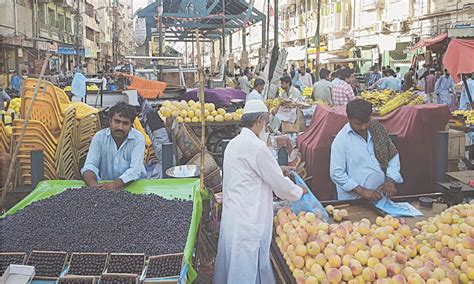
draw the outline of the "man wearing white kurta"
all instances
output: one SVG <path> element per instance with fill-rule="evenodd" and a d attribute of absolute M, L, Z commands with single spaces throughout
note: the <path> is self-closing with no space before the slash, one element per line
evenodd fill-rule
<path fill-rule="evenodd" d="M 251 100 L 246 103 L 241 123 L 243 127 L 241 133 L 228 144 L 224 157 L 223 174 L 223 208 L 214 278 L 214 283 L 220 284 L 245 283 L 275 283 L 269 252 L 272 235 L 273 207 L 273 191 L 279 198 L 294 201 L 299 200 L 303 193 L 303 189 L 296 185 L 288 178 L 284 176 L 283 171 L 276 162 L 265 142 L 267 138 L 268 110 L 263 102 L 259 100 Z"/>

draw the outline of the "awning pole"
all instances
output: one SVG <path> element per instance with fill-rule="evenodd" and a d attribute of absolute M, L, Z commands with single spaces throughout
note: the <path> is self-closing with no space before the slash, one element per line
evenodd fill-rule
<path fill-rule="evenodd" d="M 206 148 L 205 141 L 205 132 L 206 128 L 205 123 L 206 120 L 205 115 L 205 105 L 204 82 L 204 73 L 201 54 L 200 37 L 199 32 L 200 31 L 196 30 L 196 37 L 197 59 L 198 68 L 199 86 L 199 97 L 201 112 L 201 150 L 200 173 L 200 188 L 201 194 L 204 190 L 204 168 Z"/>

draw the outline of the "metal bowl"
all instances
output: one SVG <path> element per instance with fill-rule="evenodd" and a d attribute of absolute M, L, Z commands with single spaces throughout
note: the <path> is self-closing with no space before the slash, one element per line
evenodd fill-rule
<path fill-rule="evenodd" d="M 242 99 L 231 99 L 230 102 L 236 104 L 244 103 L 246 101 Z"/>
<path fill-rule="evenodd" d="M 187 178 L 196 177 L 200 175 L 200 167 L 195 165 L 184 165 L 180 166 L 177 166 L 170 168 L 166 170 L 166 174 L 170 177 L 179 178 Z"/>

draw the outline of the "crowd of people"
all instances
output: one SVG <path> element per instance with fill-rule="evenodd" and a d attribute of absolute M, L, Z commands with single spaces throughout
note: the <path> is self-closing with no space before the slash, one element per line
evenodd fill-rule
<path fill-rule="evenodd" d="M 378 64 L 372 66 L 365 76 L 364 84 L 360 84 L 356 79 L 354 70 L 347 67 L 336 66 L 335 72 L 324 68 L 319 69 L 319 80 L 316 80 L 316 76 L 309 68 L 303 67 L 298 68 L 294 65 L 290 65 L 290 70 L 285 69 L 281 78 L 278 96 L 285 99 L 304 100 L 302 93 L 305 88 L 313 88 L 312 100 L 319 101 L 331 106 L 345 106 L 348 102 L 353 100 L 364 90 L 390 90 L 396 92 L 400 92 L 412 90 L 417 90 L 424 94 L 426 103 L 447 104 L 451 110 L 460 109 L 470 109 L 472 100 L 469 99 L 474 91 L 474 82 L 472 74 L 463 74 L 463 89 L 459 100 L 456 93 L 454 80 L 446 69 L 442 72 L 427 64 L 423 64 L 418 70 L 411 68 L 403 75 L 399 66 L 393 69 L 389 66 L 383 66 L 380 71 Z M 236 87 L 247 93 L 247 100 L 254 99 L 264 100 L 265 81 L 260 72 L 252 68 L 245 68 L 241 76 L 238 76 Z"/>

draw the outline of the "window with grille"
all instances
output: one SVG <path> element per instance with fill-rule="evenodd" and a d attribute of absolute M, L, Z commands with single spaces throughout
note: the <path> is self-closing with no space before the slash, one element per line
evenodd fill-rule
<path fill-rule="evenodd" d="M 50 8 L 48 8 L 48 22 L 51 27 L 52 27 L 56 26 L 56 14 L 55 16 L 56 11 L 54 9 Z"/>
<path fill-rule="evenodd" d="M 94 41 L 95 35 L 95 34 L 94 30 L 88 27 L 86 27 L 86 38 L 89 40 Z"/>

